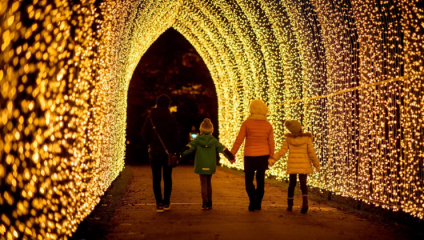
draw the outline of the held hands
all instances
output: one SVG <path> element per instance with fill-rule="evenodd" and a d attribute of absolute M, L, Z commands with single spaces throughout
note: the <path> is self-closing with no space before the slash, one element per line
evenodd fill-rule
<path fill-rule="evenodd" d="M 276 160 L 272 158 L 269 158 L 268 160 L 268 164 L 271 168 L 276 162 Z"/>
<path fill-rule="evenodd" d="M 224 151 L 223 151 L 225 155 L 231 164 L 233 164 L 236 160 L 235 161 L 235 156 L 226 148 L 224 148 Z"/>

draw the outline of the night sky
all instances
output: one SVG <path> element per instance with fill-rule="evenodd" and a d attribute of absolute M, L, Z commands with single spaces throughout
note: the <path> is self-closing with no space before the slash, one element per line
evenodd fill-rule
<path fill-rule="evenodd" d="M 173 113 L 180 125 L 181 142 L 184 146 L 188 141 L 188 135 L 192 126 L 196 126 L 196 132 L 204 118 L 207 117 L 211 119 L 215 127 L 214 136 L 218 137 L 217 108 L 217 103 L 215 87 L 209 72 L 205 64 L 200 56 L 189 42 L 179 33 L 175 30 L 171 28 L 164 33 L 159 37 L 142 57 L 131 79 L 128 95 L 127 128 L 127 146 L 126 163 L 148 163 L 147 145 L 141 140 L 141 132 L 145 119 L 148 115 L 151 108 L 155 105 L 156 97 L 161 94 L 168 94 L 172 100 L 172 106 L 176 106 L 177 111 Z"/>

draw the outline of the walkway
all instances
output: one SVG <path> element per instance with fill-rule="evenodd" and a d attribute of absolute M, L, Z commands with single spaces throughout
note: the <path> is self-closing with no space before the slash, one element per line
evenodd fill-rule
<path fill-rule="evenodd" d="M 151 182 L 151 174 L 149 166 L 131 166 L 132 175 L 127 187 L 126 192 L 115 212 L 110 224 L 112 227 L 106 239 L 191 239 L 196 240 L 209 239 L 300 239 L 304 240 L 313 239 L 359 239 L 363 240 L 372 239 L 408 239 L 402 234 L 386 228 L 381 224 L 365 220 L 324 205 L 319 206 L 317 202 L 310 202 L 310 211 L 305 215 L 299 213 L 301 200 L 298 195 L 295 201 L 296 207 L 294 212 L 285 212 L 287 191 L 267 183 L 265 196 L 262 211 L 247 212 L 248 199 L 244 189 L 244 176 L 220 170 L 212 177 L 214 209 L 210 211 L 201 211 L 200 184 L 198 175 L 193 173 L 192 166 L 180 166 L 174 169 L 173 177 L 174 181 L 171 210 L 163 213 L 156 213 Z"/>

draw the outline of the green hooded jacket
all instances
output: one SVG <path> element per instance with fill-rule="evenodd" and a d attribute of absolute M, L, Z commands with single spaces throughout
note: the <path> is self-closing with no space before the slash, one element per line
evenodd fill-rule
<path fill-rule="evenodd" d="M 187 145 L 191 148 L 183 152 L 183 156 L 187 155 L 196 150 L 194 168 L 194 172 L 198 174 L 214 174 L 216 170 L 216 156 L 217 152 L 223 153 L 226 148 L 214 137 L 208 133 L 203 133 Z"/>

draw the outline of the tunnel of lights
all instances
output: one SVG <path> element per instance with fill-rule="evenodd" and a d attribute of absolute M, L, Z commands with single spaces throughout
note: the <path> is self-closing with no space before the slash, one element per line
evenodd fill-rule
<path fill-rule="evenodd" d="M 314 133 L 314 142 L 323 170 L 310 176 L 309 185 L 396 211 L 403 211 L 422 219 L 424 215 L 424 103 L 424 45 L 424 14 L 421 0 L 257 0 L 102 0 L 32 0 L 28 1 L 4 0 L 0 3 L 0 220 L 0 239 L 57 239 L 72 235 L 81 221 L 91 212 L 106 190 L 124 167 L 127 91 L 132 74 L 140 59 L 152 43 L 170 27 L 176 28 L 196 49 L 208 67 L 216 87 L 219 110 L 220 139 L 226 146 L 231 147 L 242 121 L 247 117 L 250 101 L 258 98 L 266 101 L 270 109 L 268 120 L 273 124 L 277 149 L 281 146 L 284 134 L 283 121 L 287 119 L 301 120 L 306 130 Z M 266 173 L 279 179 L 286 179 L 284 158 Z M 243 152 L 239 152 L 235 166 L 221 159 L 223 165 L 241 169 Z"/>

